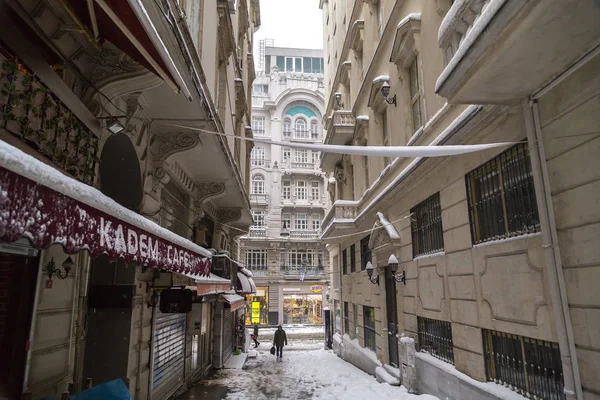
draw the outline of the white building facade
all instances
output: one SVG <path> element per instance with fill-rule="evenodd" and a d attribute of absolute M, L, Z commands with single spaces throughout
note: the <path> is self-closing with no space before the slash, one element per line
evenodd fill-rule
<path fill-rule="evenodd" d="M 319 167 L 320 157 L 319 152 L 269 144 L 270 140 L 306 143 L 321 143 L 324 102 L 323 85 L 323 64 L 322 51 L 286 48 L 266 47 L 264 65 L 267 72 L 259 73 L 253 87 L 252 102 L 252 131 L 255 139 L 264 139 L 264 143 L 255 142 L 250 158 L 250 196 L 254 223 L 248 235 L 241 239 L 241 260 L 254 275 L 257 291 L 256 296 L 248 296 L 247 305 L 254 311 L 247 318 L 247 323 L 268 324 L 321 324 L 326 286 L 327 254 L 320 242 L 321 224 L 328 203 L 325 178 Z"/>

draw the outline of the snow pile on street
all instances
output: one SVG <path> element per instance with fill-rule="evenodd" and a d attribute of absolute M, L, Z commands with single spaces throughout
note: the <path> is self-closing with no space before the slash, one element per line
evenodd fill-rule
<path fill-rule="evenodd" d="M 399 380 L 390 374 L 389 374 L 385 368 L 381 367 L 377 367 L 376 370 L 376 377 L 378 382 L 384 383 L 384 382 L 390 385 L 395 386 L 399 386 L 400 384 Z"/>
<path fill-rule="evenodd" d="M 284 347 L 284 362 L 279 362 L 266 351 L 261 353 L 256 361 L 245 370 L 231 370 L 219 371 L 215 379 L 211 379 L 206 384 L 229 387 L 229 392 L 225 398 L 231 400 L 245 400 L 274 398 L 281 399 L 326 399 L 355 400 L 378 399 L 411 400 L 415 399 L 426 400 L 433 400 L 437 398 L 429 395 L 410 395 L 404 387 L 393 386 L 383 383 L 378 383 L 376 379 L 336 356 L 333 352 L 324 350 L 293 352 L 286 352 Z M 211 390 L 209 385 L 206 390 Z"/>

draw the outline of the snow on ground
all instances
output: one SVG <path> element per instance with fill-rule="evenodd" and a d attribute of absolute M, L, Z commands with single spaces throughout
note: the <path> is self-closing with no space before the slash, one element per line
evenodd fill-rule
<path fill-rule="evenodd" d="M 300 325 L 293 326 L 282 326 L 287 335 L 298 334 L 308 334 L 306 335 L 315 334 L 324 334 L 324 328 L 321 324 L 320 326 L 308 325 L 304 326 Z M 259 328 L 259 336 L 265 336 L 274 335 L 277 328 Z"/>
<path fill-rule="evenodd" d="M 248 360 L 244 370 L 220 370 L 206 381 L 201 382 L 203 388 L 197 387 L 205 392 L 224 390 L 226 394 L 222 398 L 230 400 L 297 399 L 317 399 L 364 400 L 368 399 L 423 400 L 436 400 L 434 396 L 424 395 L 417 396 L 408 393 L 404 387 L 391 386 L 385 383 L 378 383 L 376 379 L 338 357 L 331 350 L 299 350 L 310 343 L 299 341 L 295 344 L 298 351 L 289 351 L 294 349 L 294 344 L 284 348 L 283 362 L 277 362 L 275 357 L 269 353 L 270 344 L 260 344 L 258 358 Z"/>

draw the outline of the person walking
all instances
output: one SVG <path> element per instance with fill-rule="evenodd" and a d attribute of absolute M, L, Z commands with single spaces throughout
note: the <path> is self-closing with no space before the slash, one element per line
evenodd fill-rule
<path fill-rule="evenodd" d="M 278 325 L 278 328 L 275 333 L 274 337 L 273 344 L 276 348 L 276 352 L 277 358 L 278 361 L 282 361 L 282 352 L 284 345 L 287 345 L 287 339 L 285 331 L 283 330 L 281 325 Z"/>
<path fill-rule="evenodd" d="M 253 330 L 253 335 L 252 340 L 253 340 L 255 344 L 255 348 L 257 348 L 260 344 L 260 342 L 258 342 L 258 330 L 259 332 L 258 326 L 259 325 L 255 324 Z"/>

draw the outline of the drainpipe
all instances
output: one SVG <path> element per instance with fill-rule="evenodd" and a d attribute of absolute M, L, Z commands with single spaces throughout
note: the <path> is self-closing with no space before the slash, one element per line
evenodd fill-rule
<path fill-rule="evenodd" d="M 547 273 L 562 364 L 564 383 L 564 392 L 567 400 L 582 400 L 583 398 L 575 347 L 562 264 L 560 256 L 559 245 L 545 154 L 537 100 L 526 99 L 522 104 L 530 153 L 531 162 L 543 241 L 544 256 L 547 267 Z"/>

